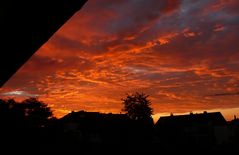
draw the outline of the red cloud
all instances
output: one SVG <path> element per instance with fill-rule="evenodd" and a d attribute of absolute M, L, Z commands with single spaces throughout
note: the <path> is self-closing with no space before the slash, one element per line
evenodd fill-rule
<path fill-rule="evenodd" d="M 127 93 L 141 91 L 150 95 L 155 113 L 162 112 L 184 112 L 209 109 L 238 107 L 236 96 L 224 96 L 219 100 L 212 97 L 204 97 L 209 94 L 217 94 L 221 92 L 228 94 L 238 91 L 239 63 L 238 30 L 238 14 L 235 10 L 238 2 L 234 0 L 226 1 L 222 0 L 212 1 L 197 1 L 191 0 L 187 3 L 177 0 L 166 0 L 162 1 L 156 0 L 147 1 L 143 0 L 136 1 L 132 0 L 102 1 L 92 0 L 77 14 L 56 33 L 7 84 L 2 93 L 14 90 L 22 90 L 36 94 L 40 94 L 40 98 L 49 103 L 58 115 L 73 110 L 82 110 L 108 112 L 120 112 L 122 107 L 120 99 Z"/>

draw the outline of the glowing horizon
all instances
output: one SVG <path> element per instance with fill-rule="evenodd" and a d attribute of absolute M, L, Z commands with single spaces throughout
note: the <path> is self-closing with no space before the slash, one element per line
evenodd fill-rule
<path fill-rule="evenodd" d="M 59 117 L 71 111 L 80 110 L 119 113 L 122 108 L 121 98 L 124 98 L 126 93 L 143 92 L 149 95 L 155 116 L 173 113 L 188 113 L 192 111 L 221 111 L 228 121 L 232 119 L 234 115 L 239 115 L 239 70 L 239 48 L 238 44 L 239 36 L 239 15 L 238 10 L 239 2 L 235 0 L 218 0 L 208 1 L 204 0 L 196 2 L 192 0 L 181 0 L 177 1 L 171 0 L 160 1 L 156 0 L 147 1 L 121 0 L 111 1 L 107 0 L 101 1 L 91 0 L 76 14 L 45 44 L 35 54 L 0 90 L 0 97 L 14 97 L 20 99 L 31 97 L 37 97 L 50 105 L 55 115 Z"/>

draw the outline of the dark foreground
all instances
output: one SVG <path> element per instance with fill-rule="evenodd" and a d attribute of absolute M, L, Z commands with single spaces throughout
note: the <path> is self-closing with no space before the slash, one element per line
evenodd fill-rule
<path fill-rule="evenodd" d="M 19 125 L 18 123 L 10 124 L 6 122 L 4 126 L 1 126 L 1 152 L 8 152 L 8 154 L 13 152 L 24 153 L 57 153 L 92 154 L 125 154 L 129 153 L 138 154 L 148 154 L 152 153 L 156 154 L 169 153 L 195 153 L 239 153 L 238 133 L 238 121 L 237 119 L 229 123 L 224 124 L 212 125 L 214 123 L 204 125 L 196 124 L 180 124 L 179 126 L 171 122 L 170 125 L 161 120 L 160 120 L 155 124 L 147 122 L 132 121 L 122 114 L 109 114 L 91 113 L 82 111 L 80 112 L 74 112 L 60 119 L 53 119 L 41 126 L 27 125 L 22 122 Z"/>

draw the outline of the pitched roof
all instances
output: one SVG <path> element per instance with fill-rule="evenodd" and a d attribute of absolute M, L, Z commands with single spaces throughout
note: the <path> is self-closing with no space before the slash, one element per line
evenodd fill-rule
<path fill-rule="evenodd" d="M 122 114 L 116 114 L 108 113 L 108 114 L 96 112 L 90 112 L 82 111 L 74 112 L 74 111 L 70 113 L 61 118 L 62 121 L 75 122 L 76 122 L 84 120 L 91 121 L 126 121 L 130 119 L 126 116 L 128 115 Z"/>
<path fill-rule="evenodd" d="M 205 112 L 203 113 L 195 114 L 191 113 L 187 115 L 175 115 L 160 117 L 156 124 L 156 125 L 171 126 L 184 126 L 201 125 L 209 125 L 207 124 L 216 125 L 224 125 L 226 124 L 226 120 L 225 119 L 220 112 L 215 112 L 209 113 Z"/>

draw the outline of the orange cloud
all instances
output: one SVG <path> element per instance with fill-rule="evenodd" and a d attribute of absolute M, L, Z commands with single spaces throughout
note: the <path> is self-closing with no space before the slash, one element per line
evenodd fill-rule
<path fill-rule="evenodd" d="M 225 27 L 219 24 L 216 24 L 214 27 L 214 31 L 217 32 L 222 31 L 226 28 Z"/>
<path fill-rule="evenodd" d="M 114 1 L 107 0 L 103 2 L 92 0 L 54 35 L 16 74 L 0 91 L 6 97 L 15 91 L 21 91 L 21 98 L 27 97 L 31 94 L 36 94 L 51 106 L 58 117 L 73 110 L 82 110 L 119 113 L 122 108 L 121 100 L 126 94 L 137 91 L 149 94 L 152 101 L 155 113 L 181 113 L 198 110 L 238 108 L 238 100 L 236 95 L 226 95 L 218 97 L 210 96 L 210 94 L 227 94 L 238 92 L 239 66 L 238 27 L 238 13 L 233 5 L 237 6 L 238 1 L 232 0 L 226 1 L 222 0 L 210 1 L 196 1 L 190 0 L 187 4 L 181 1 L 169 0 L 161 1 L 157 0 L 147 1 L 120 0 Z"/>

